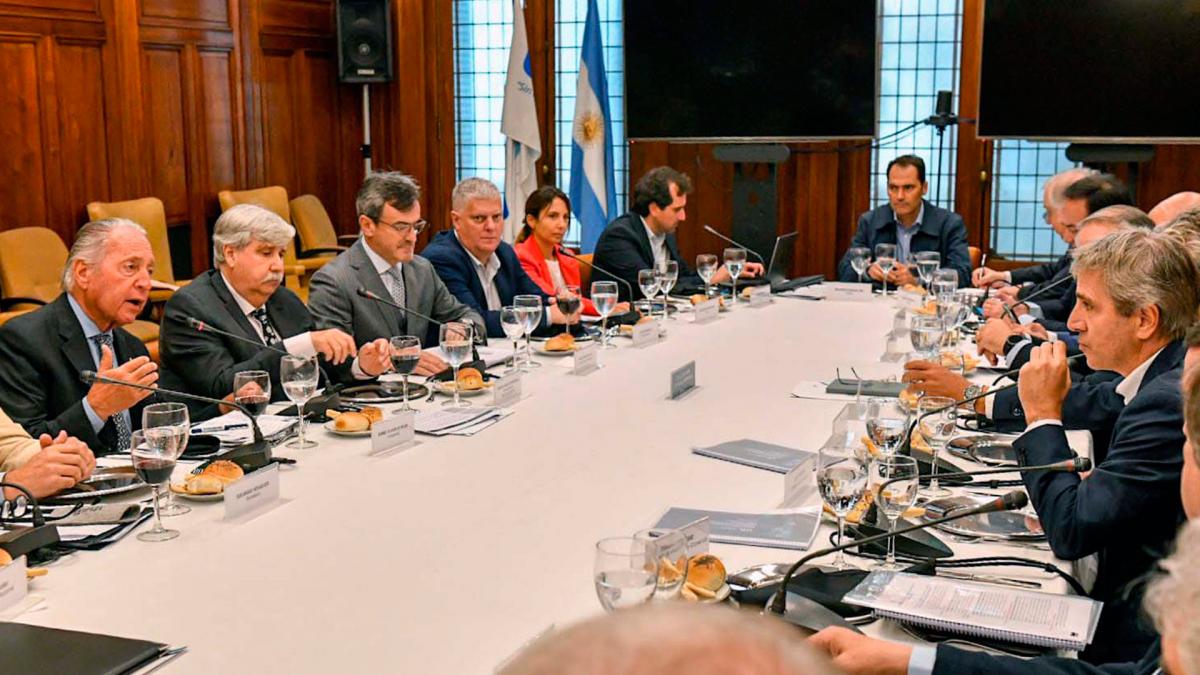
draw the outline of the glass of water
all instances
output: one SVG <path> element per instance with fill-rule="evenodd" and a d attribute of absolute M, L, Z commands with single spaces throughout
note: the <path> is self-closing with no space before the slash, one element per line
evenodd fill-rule
<path fill-rule="evenodd" d="M 458 382 L 458 371 L 461 365 L 470 359 L 472 351 L 474 324 L 465 322 L 448 322 L 439 327 L 440 346 L 453 370 L 454 388 L 454 398 L 442 404 L 447 407 L 467 407 L 471 405 L 469 401 L 461 401 Z"/>
<path fill-rule="evenodd" d="M 930 499 L 950 495 L 951 491 L 939 486 L 937 475 L 938 469 L 937 461 L 939 454 L 956 434 L 957 413 L 955 402 L 952 398 L 937 396 L 924 396 L 918 403 L 918 411 L 921 421 L 917 427 L 930 447 L 932 459 L 931 476 L 929 486 L 920 492 L 922 496 Z"/>
<path fill-rule="evenodd" d="M 616 282 L 610 281 L 598 281 L 591 284 L 591 298 L 597 312 L 601 317 L 602 322 L 601 341 L 601 348 L 606 349 L 616 347 L 610 343 L 607 328 L 607 318 L 613 312 L 618 300 L 618 287 Z"/>
<path fill-rule="evenodd" d="M 594 569 L 594 582 L 598 598 L 605 610 L 611 612 L 638 606 L 648 602 L 655 592 L 657 586 L 659 563 L 658 545 L 652 540 L 645 540 L 632 537 L 615 537 L 598 540 L 595 548 Z"/>
<path fill-rule="evenodd" d="M 863 283 L 863 277 L 871 261 L 871 250 L 865 247 L 851 247 L 848 253 L 851 266 L 858 276 L 858 283 Z"/>
<path fill-rule="evenodd" d="M 944 324 L 938 316 L 912 315 L 910 323 L 910 338 L 918 359 L 924 359 L 933 362 L 939 362 L 940 346 L 944 332 Z"/>
<path fill-rule="evenodd" d="M 661 280 L 655 269 L 644 269 L 638 271 L 638 283 L 639 287 L 646 299 L 647 311 L 647 315 L 653 317 L 653 299 L 657 294 Z"/>
<path fill-rule="evenodd" d="M 725 248 L 723 254 L 724 263 L 727 270 L 730 275 L 733 293 L 730 309 L 734 308 L 738 300 L 737 281 L 746 264 L 747 254 L 746 250 L 742 248 Z"/>
<path fill-rule="evenodd" d="M 843 542 L 845 517 L 861 500 L 866 489 L 868 474 L 867 469 L 857 456 L 853 448 L 834 448 L 824 447 L 819 450 L 817 470 L 817 484 L 821 497 L 825 504 L 836 516 L 838 529 L 838 546 Z M 842 551 L 838 551 L 833 562 L 834 567 L 839 570 L 848 569 L 848 565 Z"/>
<path fill-rule="evenodd" d="M 718 261 L 716 256 L 712 254 L 699 254 L 696 259 L 697 273 L 701 278 L 704 284 L 706 298 L 711 297 L 711 290 L 710 285 L 712 277 L 715 275 L 718 265 Z"/>
<path fill-rule="evenodd" d="M 909 424 L 908 413 L 902 409 L 896 401 L 889 399 L 872 399 L 868 404 L 866 427 L 869 438 L 877 447 L 882 455 L 889 456 L 894 454 L 906 435 Z"/>
<path fill-rule="evenodd" d="M 525 320 L 524 334 L 525 338 L 525 358 L 524 369 L 541 368 L 541 364 L 533 361 L 530 336 L 539 324 L 543 313 L 541 296 L 528 294 L 514 295 L 513 305 L 521 310 Z"/>
<path fill-rule="evenodd" d="M 676 319 L 668 315 L 670 306 L 669 294 L 677 282 L 679 270 L 678 263 L 667 259 L 663 264 L 656 266 L 656 270 L 659 274 L 660 278 L 660 290 L 663 296 L 664 310 L 664 319 Z"/>
<path fill-rule="evenodd" d="M 887 521 L 889 531 L 894 531 L 898 520 L 915 502 L 918 490 L 919 476 L 916 460 L 911 457 L 903 455 L 891 455 L 878 458 L 872 462 L 870 469 L 870 483 L 875 492 L 875 500 L 877 507 Z M 894 571 L 900 569 L 895 558 L 895 538 L 889 538 L 886 561 L 877 569 Z"/>
<path fill-rule="evenodd" d="M 653 542 L 658 550 L 658 573 L 656 589 L 654 595 L 655 600 L 666 600 L 678 597 L 686 581 L 689 560 L 686 536 L 679 530 L 669 530 L 654 536 L 651 530 L 643 530 L 635 533 L 634 539 Z"/>
<path fill-rule="evenodd" d="M 521 309 L 515 306 L 505 306 L 500 309 L 500 322 L 505 335 L 512 341 L 513 351 L 510 361 L 510 366 L 506 369 L 505 374 L 515 373 L 524 370 L 517 364 L 518 340 L 524 334 L 526 325 L 525 316 Z"/>
<path fill-rule="evenodd" d="M 296 405 L 299 429 L 298 437 L 287 443 L 286 447 L 302 449 L 314 447 L 319 443 L 306 439 L 307 420 L 304 408 L 306 403 L 315 393 L 318 384 L 319 370 L 316 357 L 308 357 L 288 354 L 282 357 L 280 365 L 280 378 L 286 397 Z"/>
<path fill-rule="evenodd" d="M 933 273 L 940 267 L 940 253 L 933 251 L 915 252 L 912 257 L 915 264 L 923 287 L 928 291 L 933 277 Z"/>
<path fill-rule="evenodd" d="M 880 243 L 875 246 L 875 256 L 876 262 L 880 267 L 883 274 L 883 278 L 882 295 L 887 296 L 887 278 L 893 268 L 896 264 L 897 247 L 893 244 Z"/>
<path fill-rule="evenodd" d="M 958 288 L 959 283 L 958 274 L 956 270 L 948 268 L 938 268 L 933 272 L 931 285 L 933 294 L 938 301 L 951 301 Z"/>

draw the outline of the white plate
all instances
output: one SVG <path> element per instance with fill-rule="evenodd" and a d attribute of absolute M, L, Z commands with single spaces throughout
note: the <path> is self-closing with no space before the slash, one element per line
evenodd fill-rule
<path fill-rule="evenodd" d="M 329 420 L 322 426 L 329 432 L 339 436 L 356 437 L 369 437 L 371 433 L 370 429 L 355 431 L 344 431 L 336 429 L 335 424 L 335 420 Z"/>
<path fill-rule="evenodd" d="M 723 602 L 731 596 L 731 587 L 725 582 L 716 592 L 716 597 L 712 598 L 708 598 L 700 597 L 698 593 L 697 595 L 699 599 L 693 602 L 701 604 L 713 604 Z M 689 602 L 685 598 L 684 602 Z"/>
<path fill-rule="evenodd" d="M 577 347 L 568 350 L 552 351 L 546 349 L 546 343 L 537 343 L 534 349 L 538 353 L 546 356 L 559 357 L 572 355 Z"/>
<path fill-rule="evenodd" d="M 179 497 L 189 501 L 206 502 L 221 501 L 224 497 L 224 493 L 208 494 L 193 494 L 182 490 L 181 484 L 170 483 L 170 492 Z"/>
<path fill-rule="evenodd" d="M 455 390 L 454 383 L 447 381 L 436 381 L 431 383 L 435 390 L 439 393 L 449 396 L 453 396 Z M 491 390 L 493 386 L 491 382 L 485 381 L 482 388 L 470 390 L 462 390 L 459 392 L 460 396 L 465 397 L 477 396 Z"/>

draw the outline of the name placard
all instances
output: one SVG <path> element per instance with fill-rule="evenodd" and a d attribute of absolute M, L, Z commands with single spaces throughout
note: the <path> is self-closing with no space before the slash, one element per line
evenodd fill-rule
<path fill-rule="evenodd" d="M 26 560 L 24 556 L 20 556 L 11 563 L 0 568 L 0 611 L 4 611 L 16 605 L 24 600 L 28 592 L 28 584 L 26 576 Z"/>
<path fill-rule="evenodd" d="M 687 551 L 689 556 L 708 553 L 710 541 L 711 525 L 708 517 L 706 516 L 678 529 L 684 536 L 687 544 Z"/>
<path fill-rule="evenodd" d="M 633 346 L 640 348 L 659 342 L 660 337 L 659 331 L 660 329 L 658 320 L 653 320 L 637 324 L 633 328 L 632 336 Z"/>
<path fill-rule="evenodd" d="M 572 372 L 576 375 L 586 375 L 598 369 L 598 356 L 599 350 L 598 345 L 594 342 L 588 343 L 579 343 L 574 355 L 574 366 Z"/>
<path fill-rule="evenodd" d="M 270 507 L 280 500 L 278 464 L 273 463 L 225 486 L 225 519 L 230 520 L 239 518 L 249 513 Z"/>
<path fill-rule="evenodd" d="M 833 300 L 864 301 L 869 301 L 873 298 L 872 283 L 827 282 L 821 285 L 827 289 L 826 298 Z"/>
<path fill-rule="evenodd" d="M 786 474 L 784 481 L 784 498 L 780 508 L 797 508 L 810 505 L 821 500 L 820 499 L 814 472 L 815 468 L 815 457 L 799 464 Z"/>
<path fill-rule="evenodd" d="M 721 300 L 718 298 L 713 298 L 695 305 L 694 312 L 694 323 L 701 324 L 712 322 L 718 318 Z"/>
<path fill-rule="evenodd" d="M 522 392 L 522 379 L 519 372 L 507 374 L 494 382 L 493 387 L 493 403 L 494 407 L 503 408 L 510 408 L 521 400 Z"/>
<path fill-rule="evenodd" d="M 748 298 L 750 307 L 762 307 L 770 304 L 772 300 L 771 295 L 771 289 L 769 284 L 754 286 L 749 288 L 749 296 Z"/>
<path fill-rule="evenodd" d="M 696 387 L 695 376 L 696 362 L 692 361 L 679 368 L 671 372 L 670 381 L 670 399 L 674 400 L 679 398 Z"/>
<path fill-rule="evenodd" d="M 415 438 L 415 411 L 402 411 L 389 416 L 371 426 L 371 454 L 383 453 L 411 443 Z"/>

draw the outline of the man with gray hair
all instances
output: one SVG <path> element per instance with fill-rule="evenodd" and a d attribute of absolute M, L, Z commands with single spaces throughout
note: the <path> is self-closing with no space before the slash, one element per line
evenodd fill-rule
<path fill-rule="evenodd" d="M 91 222 L 81 228 L 70 251 L 63 276 L 64 293 L 53 302 L 33 312 L 8 321 L 0 331 L 0 407 L 33 436 L 68 434 L 85 442 L 96 455 L 128 449 L 131 432 L 141 427 L 141 403 L 151 393 L 114 384 L 83 384 L 79 373 L 92 370 L 105 377 L 147 386 L 157 383 L 158 371 L 142 342 L 121 327 L 132 323 L 147 305 L 154 265 L 153 251 L 142 227 L 126 219 L 109 219 Z"/>
<path fill-rule="evenodd" d="M 358 344 L 403 335 L 417 336 L 424 346 L 436 346 L 439 340 L 437 323 L 431 323 L 423 317 L 431 317 L 435 322 L 466 321 L 474 323 L 481 335 L 487 333 L 483 318 L 452 295 L 427 259 L 414 254 L 417 237 L 428 223 L 421 218 L 420 189 L 412 178 L 400 172 L 373 172 L 365 178 L 356 201 L 361 238 L 314 274 L 310 288 L 309 307 L 319 328 L 336 328 L 352 334 Z M 445 369 L 448 365 L 432 352 L 422 350 L 415 374 L 432 375 Z M 358 295 L 361 288 L 413 311 L 408 313 Z"/>
<path fill-rule="evenodd" d="M 261 370 L 270 373 L 272 401 L 287 400 L 279 376 L 282 353 L 324 358 L 330 367 L 326 374 L 338 382 L 381 375 L 390 363 L 387 341 L 375 341 L 358 350 L 352 337 L 337 329 L 318 330 L 306 306 L 294 293 L 282 285 L 284 253 L 294 237 L 294 228 L 271 211 L 256 205 L 244 204 L 231 207 L 218 218 L 213 234 L 215 269 L 209 270 L 175 293 L 166 305 L 162 330 L 162 356 L 165 373 L 164 385 L 219 399 L 233 391 L 234 377 L 240 371 Z M 189 326 L 191 318 L 225 333 L 241 336 L 240 340 Z"/>

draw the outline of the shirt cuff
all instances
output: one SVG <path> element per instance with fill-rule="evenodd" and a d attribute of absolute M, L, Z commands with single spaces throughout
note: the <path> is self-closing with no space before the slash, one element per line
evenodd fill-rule
<path fill-rule="evenodd" d="M 1035 322 L 1036 318 L 1030 313 L 1022 315 L 1018 317 L 1018 323 L 1022 325 L 1028 325 Z"/>
<path fill-rule="evenodd" d="M 932 675 L 936 661 L 936 647 L 928 645 L 915 645 L 912 649 L 907 669 L 907 675 Z"/>
<path fill-rule="evenodd" d="M 1006 362 L 1010 368 L 1017 354 L 1026 346 L 1032 344 L 1032 340 L 1030 338 L 1026 337 L 1015 345 L 1005 354 Z"/>
<path fill-rule="evenodd" d="M 1037 319 L 1044 318 L 1044 314 L 1040 306 L 1034 302 L 1027 302 L 1025 306 L 1029 309 L 1027 316 L 1031 316 Z"/>
<path fill-rule="evenodd" d="M 1045 420 L 1040 420 L 1028 426 L 1024 433 L 1026 434 L 1040 427 L 1053 425 L 1056 426 L 1063 426 L 1062 421 L 1057 419 L 1043 419 Z"/>
<path fill-rule="evenodd" d="M 366 373 L 361 367 L 359 358 L 356 356 L 353 361 L 351 367 L 351 373 L 354 378 L 358 380 L 368 380 L 377 377 Z"/>
<path fill-rule="evenodd" d="M 308 358 L 312 358 L 316 356 L 316 350 L 310 332 L 305 332 L 286 339 L 283 342 L 284 349 L 290 354 L 296 355 Z"/>
<path fill-rule="evenodd" d="M 996 395 L 984 397 L 984 407 L 985 405 L 984 415 L 989 419 L 994 419 L 993 414 Z"/>
<path fill-rule="evenodd" d="M 107 421 L 100 417 L 92 407 L 85 396 L 82 400 L 82 405 L 87 416 L 92 426 L 93 432 L 98 433 L 102 429 L 106 422 Z"/>
<path fill-rule="evenodd" d="M 1012 276 L 1011 271 L 1006 271 L 1003 273 L 1005 281 L 1009 283 L 1010 285 L 1012 282 Z"/>

